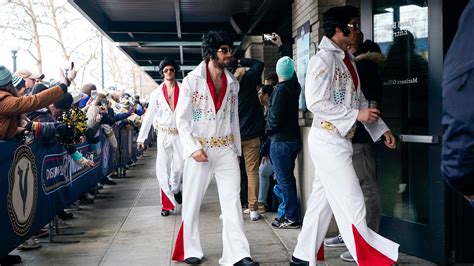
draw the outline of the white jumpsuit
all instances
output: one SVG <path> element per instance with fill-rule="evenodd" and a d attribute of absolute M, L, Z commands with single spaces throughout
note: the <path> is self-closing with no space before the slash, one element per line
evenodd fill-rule
<path fill-rule="evenodd" d="M 303 224 L 293 256 L 299 259 L 309 261 L 311 265 L 316 265 L 315 256 L 325 237 L 333 212 L 341 234 L 348 249 L 353 257 L 359 265 L 391 265 L 397 262 L 399 245 L 379 235 L 367 227 L 365 204 L 360 185 L 352 164 L 352 147 L 351 138 L 358 113 L 358 109 L 367 108 L 368 104 L 360 88 L 360 81 L 357 77 L 353 80 L 349 69 L 343 61 L 346 54 L 327 37 L 323 37 L 319 47 L 320 51 L 309 60 L 305 88 L 306 104 L 308 108 L 314 115 L 313 123 L 308 138 L 310 153 L 315 170 L 312 192 L 309 198 Z M 378 140 L 388 128 L 380 118 L 375 124 L 364 124 L 374 141 Z M 348 55 L 349 62 L 355 71 L 355 66 L 352 56 Z"/>
<path fill-rule="evenodd" d="M 223 88 L 218 101 L 214 102 L 213 98 L 214 92 L 211 81 L 211 89 L 208 85 L 207 63 L 203 62 L 184 78 L 180 98 L 176 111 L 177 124 L 183 146 L 185 160 L 183 182 L 183 195 L 182 224 L 178 234 L 172 259 L 176 261 L 182 261 L 190 257 L 203 258 L 203 253 L 200 241 L 199 226 L 199 214 L 202 201 L 208 187 L 212 179 L 216 179 L 222 215 L 223 229 L 222 235 L 223 243 L 223 253 L 219 263 L 223 265 L 231 265 L 246 257 L 250 257 L 249 245 L 243 230 L 243 220 L 240 199 L 240 172 L 238 158 L 241 154 L 241 145 L 238 114 L 238 93 L 239 85 L 232 74 L 225 70 L 223 77 L 227 79 L 226 89 Z M 197 162 L 190 156 L 196 151 L 203 149 L 208 156 L 208 162 Z M 220 108 L 216 108 L 221 102 Z"/>
<path fill-rule="evenodd" d="M 173 112 L 169 105 L 163 89 L 164 81 L 151 95 L 148 108 L 144 116 L 137 141 L 143 143 L 147 138 L 152 125 L 157 132 L 158 139 L 157 144 L 156 175 L 160 185 L 162 206 L 162 210 L 173 210 L 176 205 L 173 194 L 178 193 L 181 187 L 183 168 L 182 146 L 179 137 L 176 125 L 175 112 Z M 177 82 L 174 90 L 175 102 L 179 98 L 178 95 L 181 84 Z"/>

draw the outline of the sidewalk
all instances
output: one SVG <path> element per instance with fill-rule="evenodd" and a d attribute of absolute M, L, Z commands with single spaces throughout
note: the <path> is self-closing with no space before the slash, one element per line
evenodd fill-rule
<path fill-rule="evenodd" d="M 170 262 L 175 238 L 181 222 L 178 208 L 176 215 L 161 217 L 160 213 L 161 209 L 158 183 L 155 177 L 155 163 L 156 149 L 152 148 L 136 165 L 127 172 L 127 178 L 117 180 L 117 186 L 106 186 L 100 191 L 99 198 L 91 205 L 81 205 L 81 209 L 74 212 L 74 219 L 69 221 L 73 228 L 61 230 L 61 233 L 83 231 L 85 235 L 71 236 L 59 236 L 55 239 L 78 240 L 81 242 L 72 244 L 43 243 L 41 248 L 30 251 L 14 251 L 10 254 L 19 254 L 23 260 L 23 265 L 186 265 L 181 263 Z M 244 216 L 244 225 L 246 234 L 250 243 L 252 257 L 263 265 L 288 265 L 288 258 L 295 245 L 299 230 L 272 228 L 271 223 L 276 213 L 265 213 L 265 219 L 254 222 L 248 221 L 248 215 Z M 202 265 L 217 265 L 222 252 L 221 223 L 219 219 L 220 210 L 216 184 L 212 181 L 202 205 L 200 223 L 202 245 L 205 256 Z M 325 249 L 326 265 L 357 265 L 354 263 L 346 263 L 337 258 L 345 249 Z M 435 265 L 435 264 L 404 254 L 400 254 L 399 264 L 426 265 Z M 47 241 L 43 237 L 40 241 Z"/>

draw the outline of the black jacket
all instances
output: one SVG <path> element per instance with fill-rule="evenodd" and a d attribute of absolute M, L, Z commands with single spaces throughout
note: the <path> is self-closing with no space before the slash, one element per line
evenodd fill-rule
<path fill-rule="evenodd" d="M 268 115 L 265 130 L 266 128 L 266 134 L 270 137 L 271 141 L 295 141 L 300 140 L 300 130 L 298 122 L 298 111 L 299 95 L 301 91 L 301 87 L 298 81 L 295 73 L 291 79 L 277 84 L 275 86 L 270 98 Z"/>
<path fill-rule="evenodd" d="M 265 122 L 262 108 L 258 98 L 257 85 L 261 83 L 261 76 L 265 65 L 260 60 L 245 58 L 240 58 L 240 65 L 244 67 L 249 67 L 249 68 L 242 77 L 240 81 L 240 87 L 238 95 L 239 117 L 241 140 L 246 140 L 263 136 L 264 134 L 264 128 Z"/>
<path fill-rule="evenodd" d="M 376 101 L 380 104 L 382 100 L 382 82 L 381 78 L 379 74 L 379 66 L 383 61 L 383 55 L 379 53 L 371 52 L 370 53 L 362 54 L 356 57 L 356 65 L 361 85 L 361 89 L 365 97 L 369 101 Z M 352 140 L 353 143 L 372 143 L 373 141 L 369 134 L 361 122 L 357 121 L 356 126 L 356 131 L 353 139 Z"/>

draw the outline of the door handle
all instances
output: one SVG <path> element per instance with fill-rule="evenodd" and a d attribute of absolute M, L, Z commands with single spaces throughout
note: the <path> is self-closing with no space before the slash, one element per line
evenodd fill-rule
<path fill-rule="evenodd" d="M 399 137 L 400 142 L 413 143 L 419 143 L 432 144 L 436 144 L 440 143 L 440 136 L 434 135 L 410 135 L 401 134 Z"/>

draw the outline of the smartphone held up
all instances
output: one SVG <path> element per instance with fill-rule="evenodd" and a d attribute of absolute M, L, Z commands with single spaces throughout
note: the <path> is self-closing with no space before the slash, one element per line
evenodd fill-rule
<path fill-rule="evenodd" d="M 276 34 L 274 33 L 266 33 L 268 34 L 263 34 L 263 40 L 266 41 L 276 41 Z"/>

